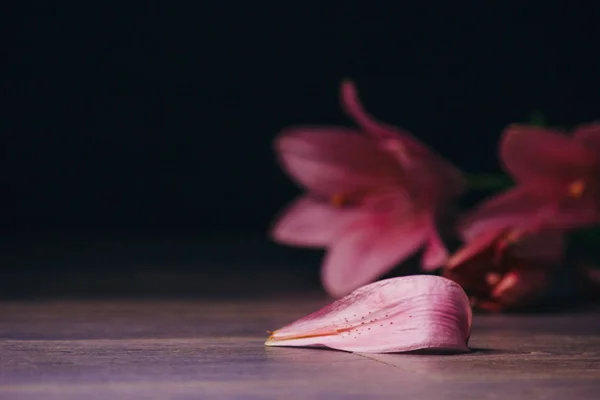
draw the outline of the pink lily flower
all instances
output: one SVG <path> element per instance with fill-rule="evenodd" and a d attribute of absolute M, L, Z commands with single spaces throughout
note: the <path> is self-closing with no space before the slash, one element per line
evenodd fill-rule
<path fill-rule="evenodd" d="M 465 237 L 473 237 L 482 232 L 510 227 L 517 227 L 522 231 L 533 231 L 544 228 L 567 230 L 600 223 L 600 123 L 579 126 L 570 137 L 559 130 L 519 125 L 511 126 L 504 131 L 500 151 L 500 156 L 506 170 L 515 178 L 517 186 L 484 202 L 464 220 L 460 229 Z"/>
<path fill-rule="evenodd" d="M 534 233 L 521 234 L 514 230 L 500 230 L 487 231 L 470 240 L 449 259 L 443 271 L 443 276 L 460 284 L 467 293 L 474 308 L 486 311 L 500 311 L 532 305 L 545 291 L 548 287 L 555 268 L 561 262 L 564 252 L 564 235 L 558 231 L 538 231 Z"/>
<path fill-rule="evenodd" d="M 341 86 L 341 102 L 348 115 L 358 123 L 360 129 L 340 127 L 296 127 L 283 131 L 274 143 L 282 168 L 307 192 L 290 205 L 271 230 L 273 241 L 300 247 L 328 248 L 320 277 L 326 290 L 333 297 L 340 297 L 367 283 L 371 282 L 420 249 L 426 247 L 421 261 L 425 270 L 432 270 L 442 265 L 447 257 L 446 249 L 437 232 L 437 219 L 447 202 L 462 193 L 464 186 L 463 177 L 457 169 L 420 143 L 408 133 L 375 120 L 361 107 L 354 83 L 344 82 Z"/>
<path fill-rule="evenodd" d="M 273 332 L 266 342 L 266 346 L 324 347 L 351 352 L 372 353 L 385 353 L 421 350 L 430 350 L 459 353 L 469 351 L 468 344 L 471 330 L 472 314 L 467 296 L 459 285 L 442 277 L 430 275 L 414 275 L 378 281 L 362 287 L 318 311 L 281 328 Z"/>

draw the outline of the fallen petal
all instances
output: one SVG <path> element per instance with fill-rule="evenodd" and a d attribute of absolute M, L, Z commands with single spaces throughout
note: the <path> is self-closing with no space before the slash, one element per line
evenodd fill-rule
<path fill-rule="evenodd" d="M 362 287 L 316 312 L 274 331 L 264 345 L 271 346 L 308 347 L 324 347 L 351 352 L 374 353 L 386 353 L 422 350 L 432 350 L 442 352 L 464 353 L 469 351 L 468 342 L 470 335 L 472 316 L 471 308 L 468 297 L 459 285 L 445 278 L 432 275 L 414 275 L 379 281 Z"/>

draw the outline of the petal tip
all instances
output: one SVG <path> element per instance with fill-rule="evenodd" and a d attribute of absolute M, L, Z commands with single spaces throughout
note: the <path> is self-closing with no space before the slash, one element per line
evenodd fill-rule
<path fill-rule="evenodd" d="M 265 342 L 264 343 L 265 346 L 275 346 L 275 344 L 274 344 L 277 340 L 275 337 L 277 330 L 273 331 L 270 331 L 268 330 L 266 331 L 269 335 Z"/>
<path fill-rule="evenodd" d="M 340 86 L 340 92 L 341 100 L 342 104 L 347 105 L 355 102 L 358 96 L 356 85 L 354 81 L 346 78 L 341 81 Z"/>
<path fill-rule="evenodd" d="M 348 78 L 343 78 L 340 84 L 342 91 L 353 90 L 357 89 L 356 88 L 355 82 L 352 79 Z"/>

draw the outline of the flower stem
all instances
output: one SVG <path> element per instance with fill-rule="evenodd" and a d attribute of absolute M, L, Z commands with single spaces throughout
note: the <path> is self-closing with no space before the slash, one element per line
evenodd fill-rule
<path fill-rule="evenodd" d="M 509 188 L 513 185 L 513 181 L 507 175 L 503 174 L 484 174 L 479 173 L 477 174 L 466 174 L 467 184 L 470 189 L 479 190 L 496 190 Z"/>

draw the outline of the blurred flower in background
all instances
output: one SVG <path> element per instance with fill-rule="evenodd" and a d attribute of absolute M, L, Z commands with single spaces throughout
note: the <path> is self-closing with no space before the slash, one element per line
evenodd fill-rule
<path fill-rule="evenodd" d="M 463 215 L 454 231 L 464 243 L 450 258 L 438 229 L 442 218 L 449 216 L 454 201 L 465 192 L 466 182 L 463 174 L 451 164 L 405 131 L 376 120 L 363 109 L 353 83 L 346 81 L 341 84 L 341 103 L 344 110 L 357 123 L 358 128 L 331 126 L 294 127 L 283 130 L 275 141 L 275 150 L 282 167 L 295 182 L 305 189 L 305 193 L 287 208 L 272 227 L 271 236 L 276 242 L 293 246 L 327 248 L 327 253 L 320 272 L 324 289 L 333 297 L 341 297 L 381 277 L 422 248 L 421 267 L 426 273 L 435 271 L 461 285 L 467 293 L 474 308 L 487 311 L 501 311 L 534 305 L 546 292 L 560 267 L 569 268 L 579 292 L 600 299 L 600 272 L 587 264 L 565 265 L 566 238 L 582 229 L 596 226 L 600 221 L 600 123 L 583 124 L 569 134 L 563 130 L 541 126 L 544 122 L 543 115 L 537 113 L 532 124 L 512 124 L 502 132 L 499 149 L 502 166 L 511 179 L 508 185 L 503 177 L 473 175 L 468 180 L 472 187 L 503 188 Z"/>
<path fill-rule="evenodd" d="M 378 122 L 366 113 L 360 104 L 353 82 L 344 82 L 341 87 L 341 101 L 345 110 L 359 125 L 359 129 L 340 127 L 295 127 L 284 130 L 276 139 L 275 148 L 282 167 L 307 192 L 285 210 L 272 229 L 271 236 L 276 242 L 303 247 L 322 247 L 328 250 L 322 269 L 322 282 L 328 293 L 335 297 L 340 297 L 380 277 L 406 258 L 424 247 L 422 265 L 424 269 L 430 271 L 441 266 L 447 258 L 447 250 L 438 233 L 437 221 L 449 201 L 461 194 L 464 189 L 464 181 L 460 171 L 401 129 Z"/>
<path fill-rule="evenodd" d="M 504 167 L 516 182 L 516 186 L 487 199 L 465 216 L 458 226 L 459 233 L 466 244 L 449 261 L 444 269 L 443 275 L 461 284 L 471 296 L 474 307 L 491 312 L 532 305 L 543 296 L 563 258 L 565 251 L 564 239 L 568 232 L 598 224 L 600 214 L 599 183 L 600 161 L 600 123 L 580 126 L 570 137 L 560 130 L 524 125 L 512 125 L 503 132 L 500 148 L 500 157 Z M 582 292 L 594 291 L 593 269 L 575 271 L 576 279 Z"/>
<path fill-rule="evenodd" d="M 443 276 L 460 284 L 467 293 L 474 308 L 486 311 L 501 311 L 534 305 L 545 293 L 549 286 L 556 268 L 560 265 L 564 254 L 564 238 L 562 233 L 557 231 L 544 231 L 518 236 L 512 230 L 491 230 L 480 235 L 468 242 L 449 259 L 442 272 Z"/>
<path fill-rule="evenodd" d="M 462 223 L 461 232 L 466 238 L 491 230 L 508 228 L 533 231 L 544 228 L 562 229 L 571 230 L 597 224 L 600 220 L 600 124 L 592 124 L 579 127 L 571 137 L 561 131 L 533 126 L 521 125 L 510 126 L 503 133 L 500 146 L 500 158 L 506 171 L 513 176 L 517 184 L 514 188 L 493 196 L 478 206 Z"/>

